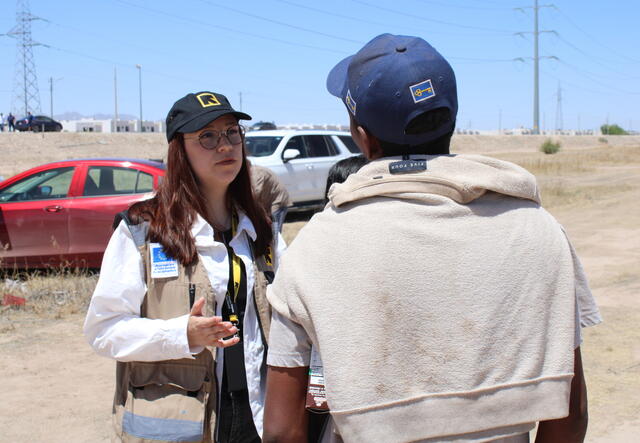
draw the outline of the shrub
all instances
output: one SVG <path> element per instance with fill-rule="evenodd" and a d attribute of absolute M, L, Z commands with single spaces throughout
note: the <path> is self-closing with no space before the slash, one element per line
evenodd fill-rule
<path fill-rule="evenodd" d="M 557 142 L 554 143 L 551 139 L 547 139 L 541 146 L 540 150 L 546 154 L 553 154 L 557 153 L 560 149 L 560 144 L 561 143 Z"/>
<path fill-rule="evenodd" d="M 618 125 L 617 124 L 607 125 L 609 124 L 605 124 L 600 127 L 602 134 L 609 135 L 628 135 L 628 132 Z"/>
<path fill-rule="evenodd" d="M 598 142 L 605 144 L 608 144 L 608 140 L 604 137 L 599 137 L 598 140 Z"/>

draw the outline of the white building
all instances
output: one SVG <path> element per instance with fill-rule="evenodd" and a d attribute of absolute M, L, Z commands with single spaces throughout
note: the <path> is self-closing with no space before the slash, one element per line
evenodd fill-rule
<path fill-rule="evenodd" d="M 79 120 L 63 120 L 60 122 L 63 126 L 63 131 L 72 132 L 83 132 L 112 133 L 116 132 L 127 133 L 141 132 L 150 133 L 163 133 L 165 130 L 165 123 L 162 121 L 142 121 L 142 131 L 139 130 L 140 126 L 139 120 L 118 120 L 117 122 L 113 119 L 98 120 L 94 119 L 84 118 Z"/>

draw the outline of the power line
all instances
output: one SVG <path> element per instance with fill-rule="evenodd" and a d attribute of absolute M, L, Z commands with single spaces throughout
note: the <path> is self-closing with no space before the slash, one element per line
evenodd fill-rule
<path fill-rule="evenodd" d="M 597 77 L 598 75 L 572 65 L 562 60 L 558 60 L 558 62 L 567 67 L 575 71 L 581 75 L 590 79 L 596 84 L 598 85 L 596 89 L 608 89 L 625 94 L 634 95 L 640 94 L 640 92 L 636 92 L 624 90 L 610 84 L 612 83 Z"/>
<path fill-rule="evenodd" d="M 415 2 L 422 3 L 426 3 L 437 6 L 441 7 L 461 9 L 470 10 L 495 11 L 512 11 L 512 8 L 508 7 L 484 7 L 472 6 L 460 4 L 453 4 L 450 2 L 446 2 L 448 3 L 438 1 L 426 0 L 412 0 Z"/>
<path fill-rule="evenodd" d="M 552 73 L 552 72 L 541 69 L 540 71 L 546 75 L 560 81 L 565 85 L 569 85 L 592 94 L 600 92 L 599 96 L 602 95 L 602 89 L 609 89 L 609 94 L 614 93 L 619 93 L 625 95 L 635 95 L 640 94 L 635 92 L 630 92 L 614 89 L 610 86 L 604 85 L 598 81 L 598 86 L 594 89 L 594 85 L 587 86 L 568 81 Z M 599 90 L 596 88 L 600 88 Z"/>
<path fill-rule="evenodd" d="M 503 6 L 503 4 L 495 1 L 487 0 L 475 0 L 475 2 L 480 2 L 484 4 L 493 4 L 501 6 Z"/>
<path fill-rule="evenodd" d="M 359 44 L 363 44 L 364 42 L 334 35 L 314 30 L 268 18 L 224 5 L 217 4 L 207 0 L 198 0 L 201 2 L 211 6 L 231 11 L 243 15 L 271 23 L 290 28 L 314 34 L 347 42 Z"/>
<path fill-rule="evenodd" d="M 65 24 L 49 21 L 48 23 L 57 27 L 74 31 L 75 32 L 91 36 L 98 38 L 102 41 L 116 42 L 130 46 L 136 47 L 143 50 L 165 56 L 170 56 L 173 58 L 182 58 L 180 53 L 161 51 L 154 47 L 144 46 L 135 41 L 119 39 L 114 39 L 111 35 L 109 36 L 78 28 Z"/>
<path fill-rule="evenodd" d="M 636 63 L 640 63 L 640 60 L 630 57 L 626 54 L 622 53 L 607 45 L 603 43 L 599 40 L 584 30 L 579 26 L 566 14 L 560 9 L 556 7 L 553 7 L 558 11 L 561 16 L 573 26 L 593 41 L 611 52 Z"/>
<path fill-rule="evenodd" d="M 556 34 L 556 37 L 562 42 L 573 49 L 586 57 L 588 57 L 590 61 L 603 67 L 608 70 L 617 74 L 626 79 L 636 79 L 640 78 L 640 77 L 636 76 L 629 76 L 616 69 L 611 68 L 610 64 L 604 63 L 598 60 L 607 60 L 589 54 L 570 42 L 568 41 L 559 34 Z"/>
<path fill-rule="evenodd" d="M 128 69 L 135 69 L 135 64 L 102 57 L 99 57 L 74 50 L 50 45 L 47 45 L 46 48 L 97 62 L 125 68 Z M 145 68 L 145 73 L 148 74 L 182 82 L 189 82 L 194 83 L 201 82 L 201 79 L 187 78 L 185 77 L 168 74 L 164 71 L 156 71 L 151 69 Z M 276 83 L 288 85 L 291 83 L 276 79 L 270 79 L 269 82 L 273 84 Z M 278 97 L 272 96 L 273 99 Z M 65 76 L 73 76 L 69 75 L 65 74 Z M 80 79 L 84 77 L 76 77 Z"/>
<path fill-rule="evenodd" d="M 399 15 L 432 23 L 435 23 L 455 27 L 467 29 L 471 29 L 495 32 L 504 33 L 504 34 L 513 33 L 514 31 L 493 28 L 489 28 L 467 25 L 423 17 L 412 13 L 407 13 L 399 11 L 389 8 L 373 4 L 360 0 L 350 0 L 353 2 L 357 3 L 373 8 Z"/>
<path fill-rule="evenodd" d="M 170 18 L 191 24 L 196 24 L 207 27 L 221 30 L 255 38 L 271 41 L 292 46 L 299 47 L 342 54 L 348 54 L 348 52 L 337 50 L 332 48 L 328 48 L 304 44 L 287 40 L 276 38 L 239 30 L 224 26 L 215 24 L 208 22 L 184 17 L 174 14 L 148 7 L 135 4 L 122 0 L 114 0 L 127 6 L 132 7 L 156 14 L 166 16 Z"/>
<path fill-rule="evenodd" d="M 69 54 L 114 66 L 118 66 L 129 69 L 137 69 L 134 64 L 122 62 L 100 57 L 98 57 L 80 52 L 50 45 L 46 46 L 51 49 Z M 190 82 L 195 82 L 198 80 L 168 74 L 161 72 L 150 70 L 145 68 L 145 73 L 148 73 L 174 80 Z"/>
<path fill-rule="evenodd" d="M 312 11 L 320 14 L 327 15 L 333 18 L 337 17 L 351 21 L 364 24 L 380 26 L 386 29 L 390 26 L 388 22 L 380 22 L 342 14 L 335 11 L 330 11 L 311 6 L 301 4 L 287 0 L 273 0 L 280 3 L 306 10 Z M 474 36 L 480 35 L 478 33 L 468 34 L 462 34 L 456 31 L 455 32 L 439 31 L 430 29 L 428 33 L 439 35 Z M 423 33 L 425 28 L 408 26 L 403 23 L 402 28 L 404 30 L 414 30 Z M 498 32 L 496 33 L 484 33 L 483 35 L 499 34 L 500 35 L 505 34 L 502 32 Z"/>
<path fill-rule="evenodd" d="M 462 62 L 466 62 L 489 63 L 499 63 L 519 61 L 521 60 L 517 59 L 500 59 L 478 58 L 456 57 L 454 56 L 447 56 L 446 58 L 449 60 L 457 60 Z"/>

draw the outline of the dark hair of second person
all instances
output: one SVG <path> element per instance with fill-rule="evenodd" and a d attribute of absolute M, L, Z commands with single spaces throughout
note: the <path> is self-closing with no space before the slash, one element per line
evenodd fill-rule
<path fill-rule="evenodd" d="M 362 155 L 358 155 L 343 159 L 334 164 L 330 169 L 328 175 L 325 192 L 325 202 L 328 201 L 328 195 L 330 187 L 335 183 L 343 183 L 348 177 L 350 175 L 358 171 L 363 166 L 370 161 Z"/>

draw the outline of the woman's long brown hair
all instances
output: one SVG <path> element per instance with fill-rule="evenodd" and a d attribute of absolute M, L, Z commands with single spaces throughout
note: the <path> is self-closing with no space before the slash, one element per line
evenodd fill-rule
<path fill-rule="evenodd" d="M 191 227 L 198 214 L 205 216 L 207 212 L 205 199 L 198 184 L 185 152 L 183 135 L 179 132 L 169 143 L 166 174 L 153 198 L 133 204 L 127 213 L 133 224 L 146 220 L 150 222 L 149 233 L 149 240 L 161 244 L 166 254 L 176 259 L 183 265 L 189 265 L 197 262 L 197 252 L 194 239 L 191 234 Z M 246 150 L 243 142 L 243 159 L 241 169 L 230 185 L 228 191 L 230 198 L 250 219 L 257 234 L 254 249 L 257 256 L 263 255 L 272 240 L 271 222 L 261 205 L 255 201 L 250 180 L 249 165 L 246 159 Z"/>

